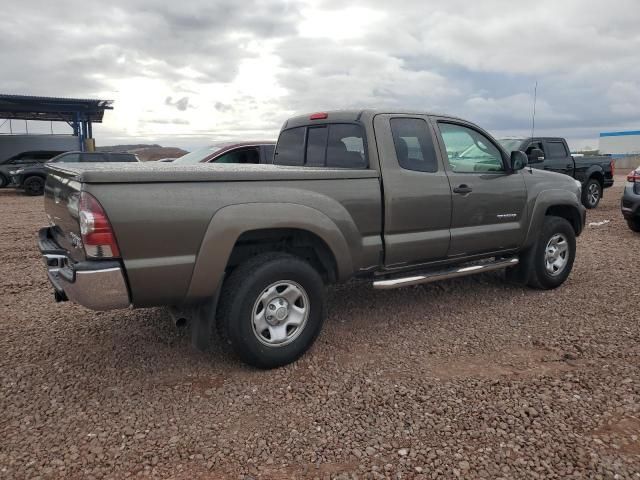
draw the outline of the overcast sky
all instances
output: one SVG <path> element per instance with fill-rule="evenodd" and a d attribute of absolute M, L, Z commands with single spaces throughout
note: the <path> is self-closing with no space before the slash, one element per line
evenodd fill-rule
<path fill-rule="evenodd" d="M 97 145 L 151 141 L 191 148 L 212 140 L 231 138 L 275 138 L 283 121 L 291 114 L 337 108 L 386 107 L 439 111 L 469 118 L 499 136 L 530 133 L 534 82 L 538 80 L 537 133 L 567 136 L 573 148 L 596 145 L 599 131 L 640 128 L 640 0 L 439 1 L 417 0 L 320 1 L 186 0 L 166 2 L 151 0 L 72 1 L 24 0 L 3 2 L 0 18 L 0 93 L 115 99 L 114 110 L 105 114 L 105 123 L 94 128 Z"/>

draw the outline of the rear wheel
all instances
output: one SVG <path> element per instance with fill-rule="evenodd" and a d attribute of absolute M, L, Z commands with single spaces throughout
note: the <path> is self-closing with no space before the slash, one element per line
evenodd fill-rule
<path fill-rule="evenodd" d="M 630 229 L 635 232 L 640 232 L 640 218 L 633 218 L 626 221 Z"/>
<path fill-rule="evenodd" d="M 270 253 L 257 256 L 238 266 L 223 284 L 217 318 L 217 330 L 245 363 L 261 368 L 274 368 L 293 362 L 308 350 L 318 336 L 325 318 L 325 293 L 322 278 L 310 264 L 300 258 L 284 253 Z"/>
<path fill-rule="evenodd" d="M 23 188 L 26 194 L 30 196 L 34 196 L 43 195 L 45 182 L 43 178 L 36 176 L 26 178 L 23 183 Z"/>
<path fill-rule="evenodd" d="M 4 175 L 0 174 L 0 188 L 3 188 L 7 186 L 8 185 L 8 181 L 6 177 Z"/>
<path fill-rule="evenodd" d="M 590 178 L 585 185 L 582 192 L 582 202 L 585 207 L 589 209 L 592 209 L 597 207 L 602 197 L 602 185 L 598 180 L 594 178 Z"/>

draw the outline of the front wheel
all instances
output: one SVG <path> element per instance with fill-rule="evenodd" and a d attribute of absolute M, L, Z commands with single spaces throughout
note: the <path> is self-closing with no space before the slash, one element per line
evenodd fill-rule
<path fill-rule="evenodd" d="M 248 364 L 261 368 L 273 368 L 292 363 L 309 349 L 319 334 L 325 318 L 325 293 L 322 278 L 310 264 L 300 258 L 284 253 L 270 253 L 257 256 L 238 266 L 223 284 L 217 316 L 217 328 L 222 338 L 228 342 L 239 357 Z"/>
<path fill-rule="evenodd" d="M 632 231 L 636 232 L 640 232 L 640 218 L 633 218 L 628 220 L 627 221 L 628 226 Z"/>
<path fill-rule="evenodd" d="M 541 289 L 553 289 L 563 284 L 568 277 L 572 269 L 575 257 L 576 247 L 575 232 L 572 226 L 566 219 L 554 216 L 546 216 L 537 241 L 532 247 L 520 255 L 520 263 L 515 267 L 508 269 L 507 274 L 507 279 L 516 283 L 529 285 L 531 287 Z"/>
<path fill-rule="evenodd" d="M 584 206 L 588 209 L 593 209 L 597 207 L 602 197 L 602 186 L 598 180 L 594 178 L 588 180 L 583 189 L 582 196 L 582 202 Z"/>
<path fill-rule="evenodd" d="M 23 188 L 26 194 L 30 196 L 34 196 L 43 195 L 44 191 L 45 182 L 43 178 L 36 176 L 26 178 L 23 183 Z"/>

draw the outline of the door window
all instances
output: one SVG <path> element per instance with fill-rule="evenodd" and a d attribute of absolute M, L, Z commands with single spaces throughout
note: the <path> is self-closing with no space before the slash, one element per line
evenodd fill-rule
<path fill-rule="evenodd" d="M 80 161 L 83 162 L 87 163 L 96 162 L 104 162 L 105 158 L 104 154 L 100 153 L 97 153 L 92 152 L 88 153 L 82 153 L 80 156 Z M 71 160 L 67 160 L 65 156 L 64 162 L 68 162 Z"/>
<path fill-rule="evenodd" d="M 213 160 L 213 163 L 221 163 L 244 164 L 255 164 L 259 163 L 259 154 L 256 148 L 246 148 L 244 149 L 239 149 L 228 152 Z"/>
<path fill-rule="evenodd" d="M 531 155 L 531 154 L 534 149 L 538 149 L 544 152 L 544 150 L 542 142 L 531 142 L 527 147 L 525 151 L 525 152 L 528 156 Z"/>
<path fill-rule="evenodd" d="M 532 156 L 533 150 L 537 149 L 543 152 L 545 151 L 542 142 L 531 142 L 527 147 L 525 151 L 530 163 L 537 163 L 541 161 L 538 157 L 535 158 Z"/>
<path fill-rule="evenodd" d="M 453 172 L 460 173 L 476 173 L 499 172 L 504 171 L 503 160 L 500 151 L 486 136 L 475 130 L 461 125 L 439 122 L 439 128 L 445 146 L 450 168 Z"/>
<path fill-rule="evenodd" d="M 391 118 L 390 123 L 396 154 L 400 167 L 410 170 L 425 172 L 436 172 L 438 168 L 435 150 L 432 137 L 428 129 L 427 122 L 421 119 L 409 118 Z"/>
<path fill-rule="evenodd" d="M 564 143 L 556 141 L 554 142 L 547 142 L 547 156 L 550 158 L 564 158 L 568 156 L 568 152 L 566 150 Z"/>

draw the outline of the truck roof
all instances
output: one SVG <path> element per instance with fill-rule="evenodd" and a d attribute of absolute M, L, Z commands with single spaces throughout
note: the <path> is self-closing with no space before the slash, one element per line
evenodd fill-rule
<path fill-rule="evenodd" d="M 432 112 L 414 110 L 398 109 L 357 109 L 335 110 L 329 110 L 307 113 L 290 118 L 283 125 L 282 129 L 315 124 L 347 122 L 357 122 L 364 118 L 372 118 L 379 114 L 401 114 L 426 115 L 442 117 L 461 120 L 460 118 L 448 115 Z M 317 115 L 319 114 L 326 114 L 326 118 L 311 119 L 311 115 Z"/>

